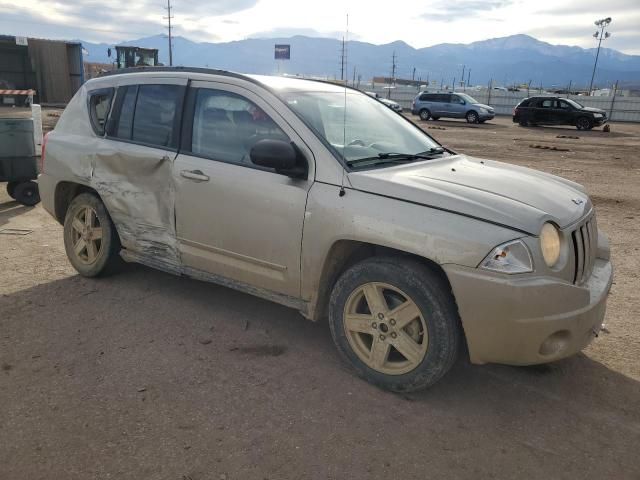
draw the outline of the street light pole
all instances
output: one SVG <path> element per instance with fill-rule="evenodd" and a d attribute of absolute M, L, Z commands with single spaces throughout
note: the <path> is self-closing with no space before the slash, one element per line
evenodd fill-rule
<path fill-rule="evenodd" d="M 592 93 L 593 83 L 595 75 L 601 44 L 603 40 L 610 37 L 610 32 L 604 32 L 604 30 L 612 21 L 611 17 L 607 17 L 596 21 L 594 23 L 598 28 L 594 34 L 594 38 L 598 39 L 598 43 L 597 52 L 594 64 L 590 85 L 589 90 L 589 97 Z"/>

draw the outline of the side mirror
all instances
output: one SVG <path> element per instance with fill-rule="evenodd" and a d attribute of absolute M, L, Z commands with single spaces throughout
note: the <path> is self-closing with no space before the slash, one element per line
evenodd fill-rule
<path fill-rule="evenodd" d="M 274 139 L 262 139 L 257 142 L 251 147 L 250 154 L 251 161 L 255 164 L 261 166 L 274 169 L 276 172 L 296 178 L 306 178 L 307 174 L 307 166 L 306 161 L 301 153 L 293 143 Z"/>

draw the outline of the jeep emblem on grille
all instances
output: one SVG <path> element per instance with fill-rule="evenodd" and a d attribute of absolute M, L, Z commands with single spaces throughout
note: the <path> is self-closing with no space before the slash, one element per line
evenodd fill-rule
<path fill-rule="evenodd" d="M 572 202 L 577 205 L 580 205 L 585 202 L 581 199 L 572 199 Z"/>

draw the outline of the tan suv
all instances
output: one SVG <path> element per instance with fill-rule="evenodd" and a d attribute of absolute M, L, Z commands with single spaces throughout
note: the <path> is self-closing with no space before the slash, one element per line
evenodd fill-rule
<path fill-rule="evenodd" d="M 612 277 L 608 241 L 597 227 L 593 205 L 582 186 L 549 174 L 453 153 L 407 120 L 365 94 L 326 83 L 277 77 L 248 76 L 213 70 L 149 68 L 117 73 L 88 81 L 75 96 L 48 137 L 39 184 L 43 205 L 64 227 L 64 242 L 71 264 L 85 277 L 105 273 L 120 257 L 169 272 L 235 288 L 292 307 L 311 320 L 327 318 L 338 351 L 361 377 L 393 391 L 407 391 L 432 385 L 446 373 L 465 346 L 473 363 L 493 362 L 520 365 L 550 362 L 583 350 L 601 327 Z"/>

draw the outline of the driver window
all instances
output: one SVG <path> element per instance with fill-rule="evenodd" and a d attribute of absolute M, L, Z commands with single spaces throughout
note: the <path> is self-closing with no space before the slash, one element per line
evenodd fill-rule
<path fill-rule="evenodd" d="M 207 89 L 197 89 L 195 108 L 193 123 L 191 153 L 216 160 L 260 168 L 252 163 L 249 156 L 252 146 L 258 141 L 264 139 L 275 139 L 289 141 L 288 137 L 268 115 L 259 107 L 245 98 L 229 92 Z"/>
<path fill-rule="evenodd" d="M 550 99 L 545 99 L 547 100 L 543 100 L 540 105 L 543 108 L 553 108 L 553 106 L 554 100 Z"/>
<path fill-rule="evenodd" d="M 558 102 L 558 108 L 567 110 L 570 109 L 570 105 L 566 102 L 561 100 L 559 101 Z"/>
<path fill-rule="evenodd" d="M 450 103 L 455 104 L 462 104 L 462 99 L 456 95 L 451 95 L 451 98 Z"/>

